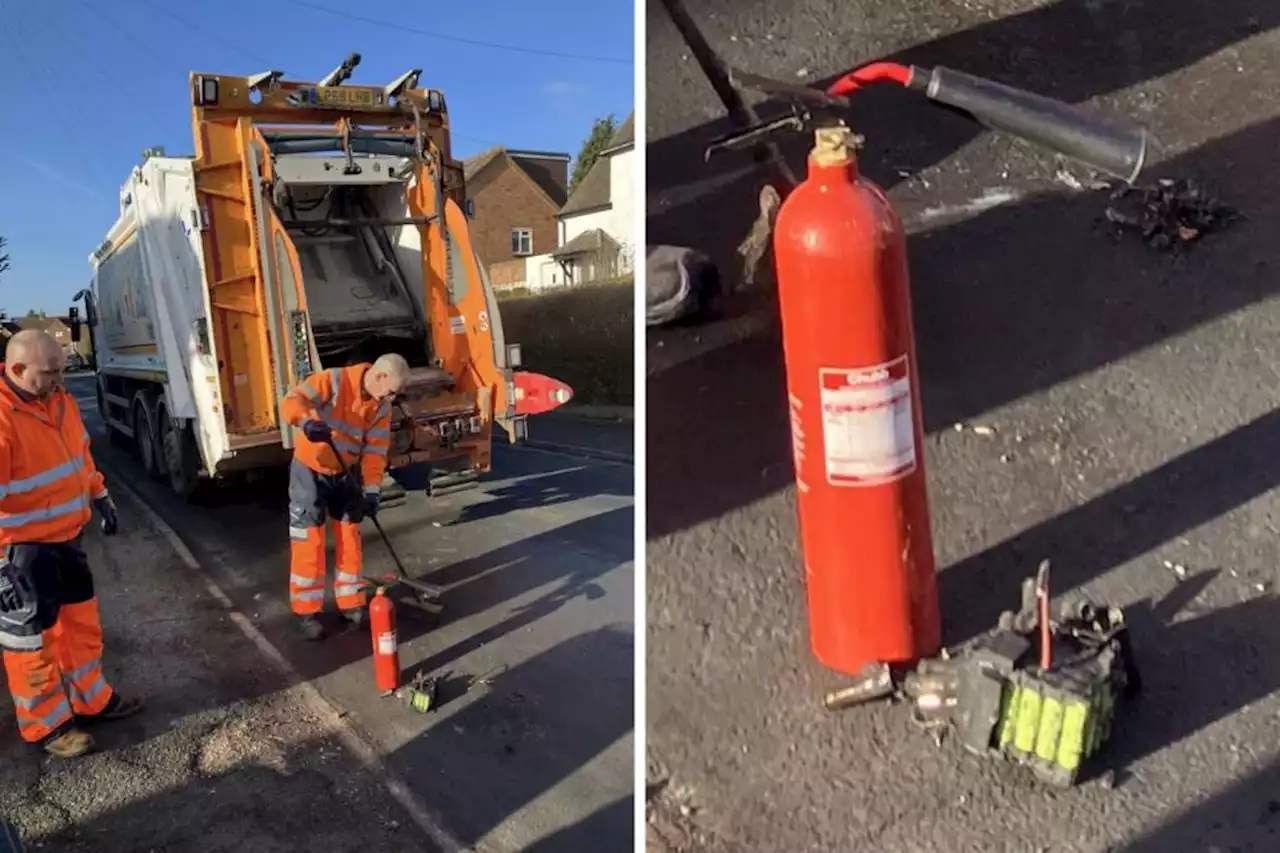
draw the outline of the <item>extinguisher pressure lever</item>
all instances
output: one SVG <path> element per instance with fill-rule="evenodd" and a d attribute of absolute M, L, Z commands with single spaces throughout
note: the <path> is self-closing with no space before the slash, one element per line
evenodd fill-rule
<path fill-rule="evenodd" d="M 718 138 L 709 143 L 704 152 L 704 161 L 708 161 L 715 155 L 723 151 L 746 150 L 764 142 L 768 138 L 780 132 L 801 133 L 805 131 L 811 119 L 810 114 L 796 110 L 792 114 L 768 120 L 733 133 Z"/>

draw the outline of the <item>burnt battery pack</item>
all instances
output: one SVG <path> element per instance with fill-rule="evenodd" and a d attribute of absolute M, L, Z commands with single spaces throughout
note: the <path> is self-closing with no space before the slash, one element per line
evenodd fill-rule
<path fill-rule="evenodd" d="M 1060 788 L 1075 785 L 1088 761 L 1099 752 L 1111 736 L 1117 706 L 1136 681 L 1121 612 L 1113 608 L 1105 611 L 1088 610 L 1089 620 L 1071 619 L 1055 624 L 1052 635 L 1054 663 L 1047 672 L 1039 666 L 1039 641 L 1034 635 L 1002 627 L 972 641 L 945 662 L 950 676 L 940 680 L 934 663 L 928 673 L 917 672 L 916 686 L 945 684 L 953 699 L 945 718 L 934 715 L 934 722 L 949 724 L 967 751 L 1024 765 L 1040 780 Z M 917 708 L 940 706 L 934 689 L 916 693 Z"/>

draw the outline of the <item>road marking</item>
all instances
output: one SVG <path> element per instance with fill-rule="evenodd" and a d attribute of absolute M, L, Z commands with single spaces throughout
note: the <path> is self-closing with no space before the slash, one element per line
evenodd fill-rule
<path fill-rule="evenodd" d="M 400 805 L 423 832 L 446 853 L 472 853 L 470 849 L 445 829 L 441 822 L 384 760 L 374 745 L 308 680 L 292 666 L 280 651 L 235 605 L 172 527 L 158 515 L 135 488 L 120 478 L 115 478 L 111 486 L 113 491 L 121 491 L 141 510 L 148 521 L 169 543 L 184 564 L 200 578 L 205 588 L 226 610 L 230 619 L 282 676 L 294 686 L 298 686 L 310 711 L 323 719 L 328 718 L 343 746 L 356 756 L 365 769 L 382 778 L 391 798 Z"/>
<path fill-rule="evenodd" d="M 525 440 L 518 445 L 498 445 L 504 452 L 527 453 L 538 453 L 546 455 L 566 456 L 571 458 L 584 459 L 596 464 L 620 467 L 634 467 L 634 459 L 622 455 L 594 448 L 529 440 Z"/>

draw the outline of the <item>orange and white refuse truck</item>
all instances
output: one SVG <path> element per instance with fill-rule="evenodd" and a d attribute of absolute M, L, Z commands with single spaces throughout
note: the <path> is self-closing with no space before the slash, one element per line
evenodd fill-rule
<path fill-rule="evenodd" d="M 94 355 L 99 409 L 115 439 L 133 444 L 148 474 L 188 497 L 204 477 L 219 478 L 288 463 L 295 430 L 281 420 L 280 400 L 311 373 L 399 352 L 414 370 L 394 409 L 389 469 L 431 462 L 438 488 L 465 484 L 490 469 L 493 426 L 502 426 L 512 443 L 527 436 L 527 417 L 566 403 L 573 392 L 558 380 L 520 370 L 520 348 L 504 339 L 498 303 L 470 238 L 463 169 L 451 156 L 448 110 L 441 91 L 417 88 L 420 70 L 412 70 L 383 87 L 346 83 L 360 57 L 355 54 L 319 82 L 288 81 L 276 70 L 249 76 L 193 73 L 190 78 L 195 156 L 173 157 L 151 150 L 121 188 L 118 220 L 91 258 L 92 284 L 81 294 Z M 74 339 L 82 335 L 78 306 L 72 310 Z"/>

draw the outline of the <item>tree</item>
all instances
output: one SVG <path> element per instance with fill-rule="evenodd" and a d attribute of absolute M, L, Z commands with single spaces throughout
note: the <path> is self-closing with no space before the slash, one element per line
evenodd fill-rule
<path fill-rule="evenodd" d="M 7 246 L 7 241 L 5 237 L 0 236 L 0 275 L 9 269 L 9 256 L 6 250 Z M 7 313 L 2 309 L 0 309 L 0 319 L 7 318 Z"/>
<path fill-rule="evenodd" d="M 27 317 L 32 318 L 45 318 L 47 313 L 33 309 L 30 309 L 27 314 Z"/>
<path fill-rule="evenodd" d="M 604 118 L 598 119 L 594 122 L 590 135 L 584 142 L 576 158 L 568 188 L 570 196 L 590 170 L 601 152 L 607 147 L 616 130 L 616 122 L 615 117 L 611 114 Z"/>

